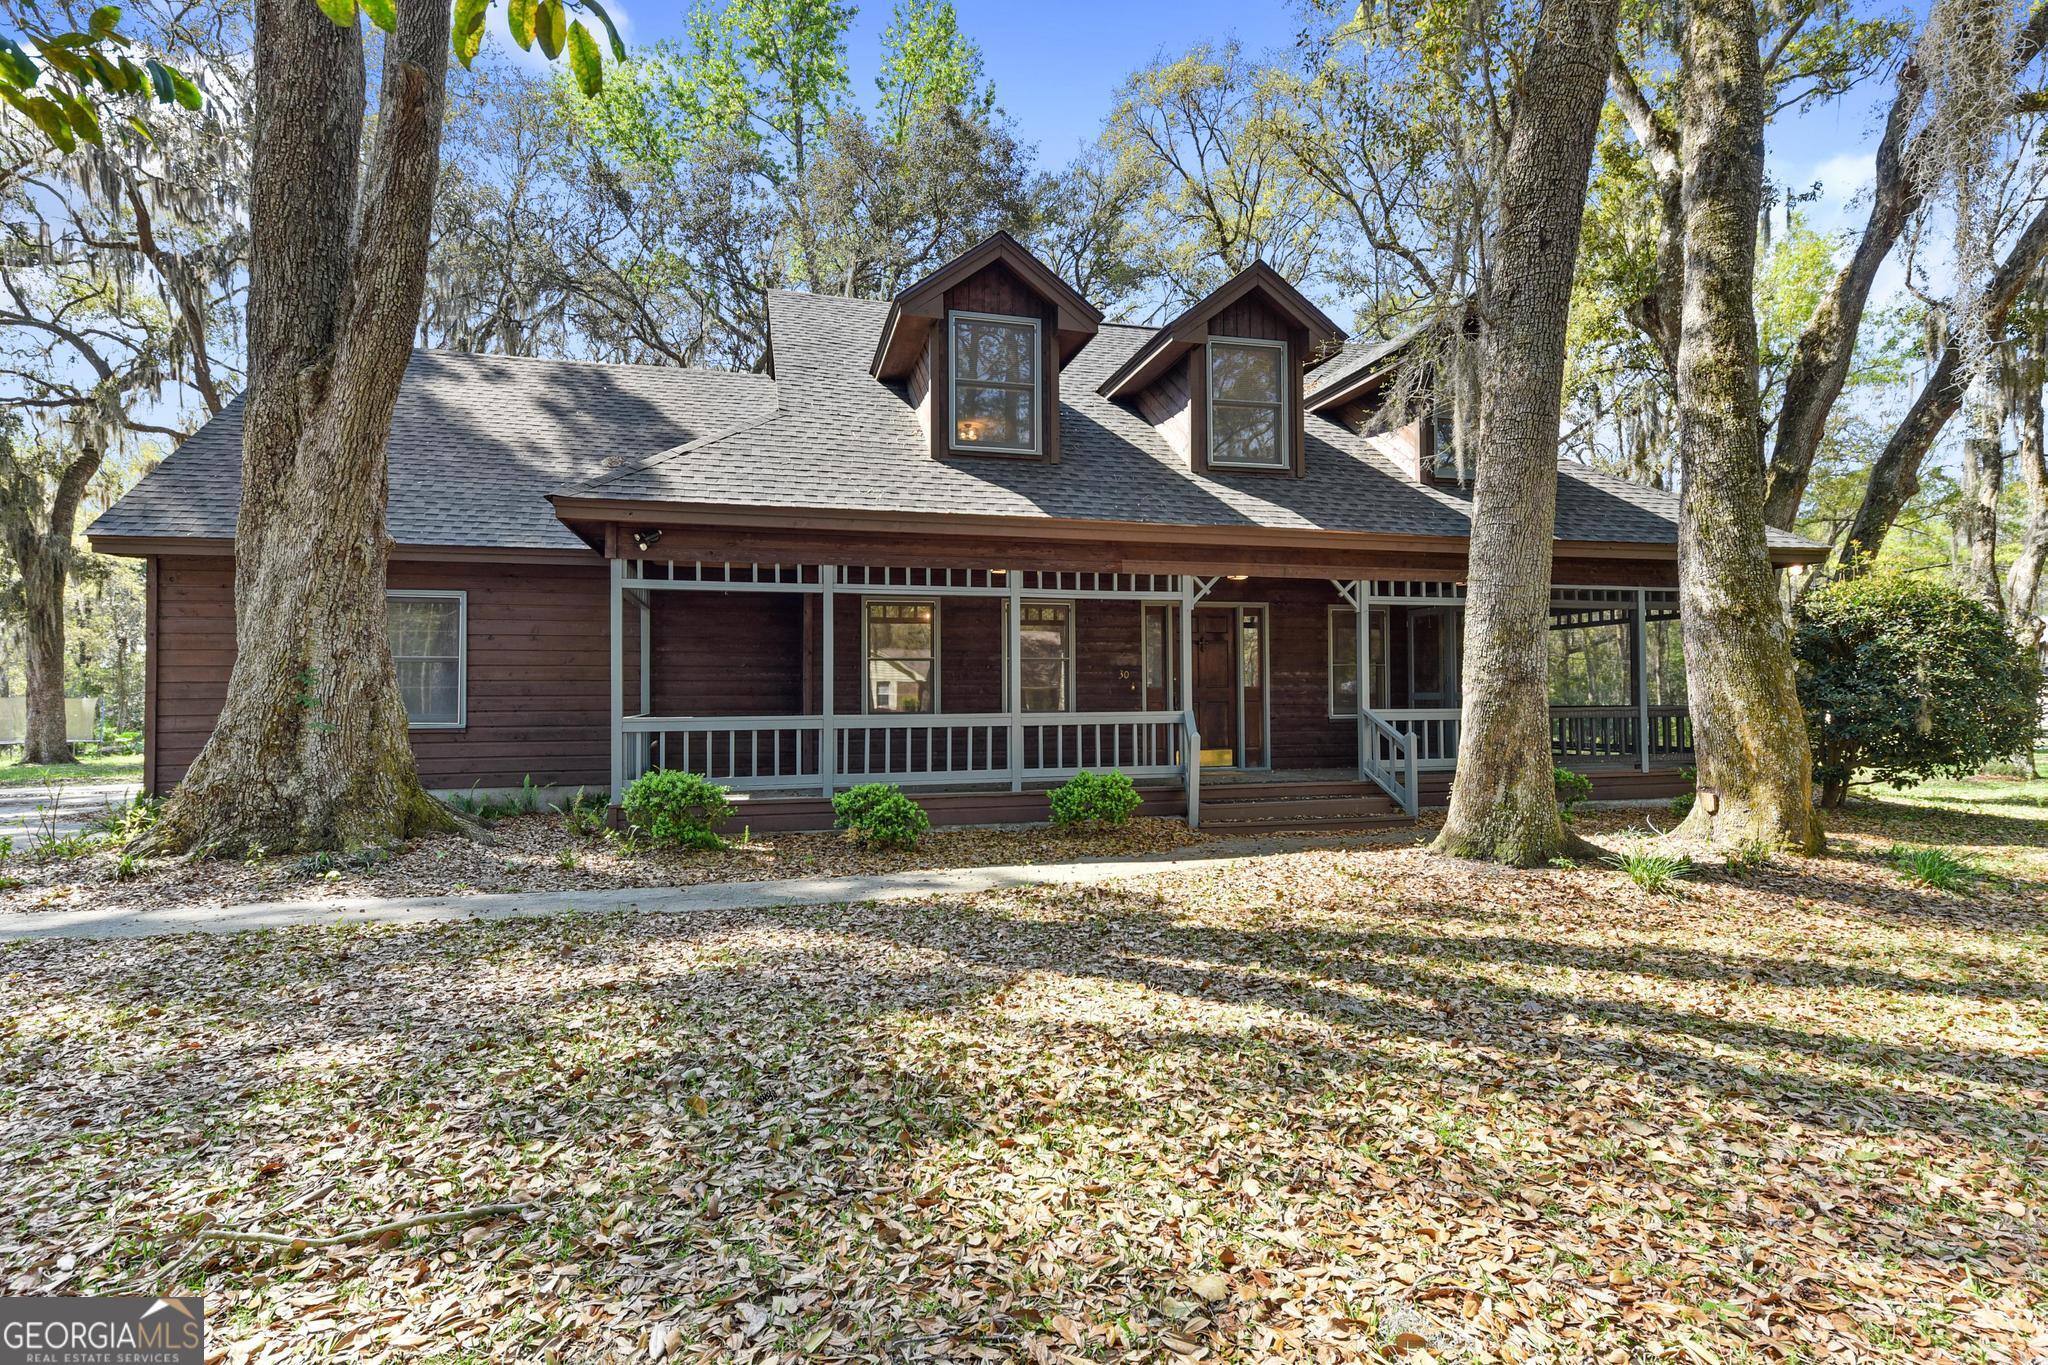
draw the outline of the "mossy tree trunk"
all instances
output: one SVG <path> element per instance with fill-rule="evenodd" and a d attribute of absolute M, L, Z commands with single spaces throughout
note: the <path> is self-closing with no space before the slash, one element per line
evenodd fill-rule
<path fill-rule="evenodd" d="M 1539 18 L 1505 159 L 1498 224 L 1479 310 L 1482 384 L 1464 637 L 1463 708 L 1457 772 L 1438 851 L 1522 865 L 1541 864 L 1572 844 L 1560 818 L 1554 789 L 1548 709 L 1548 617 L 1566 323 L 1593 145 L 1616 34 L 1617 0 L 1545 0 Z"/>
<path fill-rule="evenodd" d="M 76 521 L 86 490 L 102 464 L 103 447 L 90 441 L 51 465 L 36 452 L 21 449 L 12 433 L 0 428 L 0 534 L 19 575 L 18 593 L 23 619 L 25 670 L 23 763 L 60 764 L 74 760 L 65 710 L 65 594 L 73 558 Z"/>
<path fill-rule="evenodd" d="M 1962 443 L 1963 489 L 1956 516 L 1966 559 L 1964 587 L 1975 597 L 2003 615 L 2002 591 L 1997 562 L 1999 503 L 2004 487 L 2003 405 L 1994 376 L 1986 372 L 1971 383 L 1965 397 L 1965 427 Z"/>
<path fill-rule="evenodd" d="M 451 8 L 438 0 L 401 0 L 387 41 L 375 141 L 367 159 L 360 158 L 366 96 L 360 31 L 331 23 L 311 0 L 258 0 L 256 11 L 247 392 L 236 579 L 237 657 L 217 726 L 149 838 L 150 851 L 332 848 L 377 843 L 458 824 L 419 784 L 387 640 L 385 614 L 387 438 L 422 299 L 433 191 L 439 169 Z"/>
<path fill-rule="evenodd" d="M 1753 291 L 1764 160 L 1765 97 L 1753 0 L 1694 0 L 1684 23 L 1681 81 L 1685 232 L 1684 298 L 1677 371 L 1678 441 L 1683 480 L 1679 534 L 1681 615 L 1700 794 L 1682 832 L 1724 844 L 1759 839 L 1808 851 L 1820 847 L 1820 826 L 1812 802 L 1812 761 L 1795 684 L 1789 634 L 1767 548 L 1758 347 Z"/>
<path fill-rule="evenodd" d="M 2038 642 L 2039 632 L 2035 610 L 2044 568 L 2048 561 L 2048 433 L 2044 433 L 2044 413 L 2039 358 L 2029 357 L 2026 373 L 2031 382 L 2019 389 L 2017 406 L 2020 431 L 2018 458 L 2026 495 L 2026 520 L 2019 547 L 2007 579 L 2006 605 L 2010 623 L 2021 639 Z"/>

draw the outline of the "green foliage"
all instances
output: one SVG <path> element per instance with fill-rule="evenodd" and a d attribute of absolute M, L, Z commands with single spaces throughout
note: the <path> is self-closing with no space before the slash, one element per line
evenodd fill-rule
<path fill-rule="evenodd" d="M 864 847 L 906 849 L 913 847 L 931 827 L 929 817 L 924 809 L 893 784 L 870 783 L 856 786 L 834 796 L 833 803 L 836 826 L 849 830 Z"/>
<path fill-rule="evenodd" d="M 1641 889 L 1652 894 L 1662 894 L 1672 890 L 1676 882 L 1691 877 L 1695 870 L 1690 858 L 1634 850 L 1606 858 L 1607 864 L 1623 872 Z"/>
<path fill-rule="evenodd" d="M 141 795 L 124 804 L 111 804 L 94 820 L 94 827 L 108 839 L 117 844 L 125 844 L 153 827 L 160 816 L 163 806 L 162 798 Z"/>
<path fill-rule="evenodd" d="M 569 833 L 582 838 L 595 838 L 605 833 L 608 824 L 609 802 L 602 794 L 588 794 L 580 787 L 568 801 L 555 807 Z"/>
<path fill-rule="evenodd" d="M 995 108 L 994 86 L 985 79 L 982 51 L 961 32 L 952 0 L 900 0 L 882 37 L 881 70 L 875 82 L 880 97 L 882 129 L 891 140 L 901 142 L 916 120 L 956 110 L 973 122 L 986 118 Z"/>
<path fill-rule="evenodd" d="M 1739 875 L 1753 874 L 1770 865 L 1777 851 L 1777 845 L 1767 838 L 1757 837 L 1745 841 L 1726 855 L 1725 864 L 1730 872 Z"/>
<path fill-rule="evenodd" d="M 147 99 L 196 111 L 204 103 L 200 90 L 178 68 L 146 54 L 140 64 L 122 50 L 132 46 L 131 39 L 119 31 L 122 9 L 108 4 L 92 10 L 85 30 L 50 29 L 38 22 L 39 11 L 32 5 L 7 11 L 20 27 L 19 36 L 0 33 L 0 100 L 34 126 L 50 146 L 63 153 L 73 153 L 79 141 L 103 146 L 104 134 L 92 102 L 96 95 Z M 129 125 L 148 142 L 148 133 L 132 118 Z"/>
<path fill-rule="evenodd" d="M 1131 778 L 1120 771 L 1097 773 L 1082 771 L 1049 794 L 1052 824 L 1063 827 L 1090 825 L 1101 827 L 1119 827 L 1126 824 L 1142 801 Z"/>
<path fill-rule="evenodd" d="M 1577 807 L 1590 798 L 1592 791 L 1592 783 L 1589 777 L 1560 766 L 1554 766 L 1553 774 L 1557 801 L 1561 817 L 1569 822 Z"/>
<path fill-rule="evenodd" d="M 1916 847 L 1895 843 L 1884 854 L 1886 861 L 1908 879 L 1936 890 L 1953 891 L 1965 889 L 1983 878 L 1984 874 L 1974 861 L 1940 846 Z"/>
<path fill-rule="evenodd" d="M 661 769 L 644 774 L 629 785 L 622 799 L 622 810 L 631 827 L 656 842 L 694 849 L 718 849 L 725 845 L 713 827 L 736 812 L 728 789 L 701 775 L 684 771 Z"/>
<path fill-rule="evenodd" d="M 1900 788 L 1935 776 L 1961 776 L 1994 759 L 2027 750 L 2033 741 L 2042 679 L 2038 661 L 2010 632 L 1998 614 L 1952 585 L 1929 576 L 1872 573 L 1836 581 L 1806 595 L 1796 610 L 1794 648 L 1799 667 L 1799 687 L 1824 804 L 1838 804 L 1851 780 L 1860 773 Z"/>

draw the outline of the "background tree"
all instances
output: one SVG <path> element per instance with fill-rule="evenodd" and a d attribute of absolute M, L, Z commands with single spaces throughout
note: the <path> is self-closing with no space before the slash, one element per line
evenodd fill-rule
<path fill-rule="evenodd" d="M 239 198 L 244 133 L 231 59 L 245 22 L 233 6 L 194 15 L 146 6 L 130 19 L 129 48 L 141 55 L 153 49 L 194 73 L 184 85 L 212 93 L 202 112 L 160 108 L 141 93 L 101 93 L 106 122 L 62 149 L 40 124 L 0 119 L 0 391 L 11 425 L 0 445 L 0 530 L 19 576 L 9 592 L 23 616 L 27 711 L 24 758 L 33 762 L 64 762 L 72 756 L 65 725 L 67 586 L 81 551 L 76 543 L 77 516 L 108 452 L 129 447 L 138 435 L 181 436 L 189 421 L 219 412 L 235 379 L 231 361 L 243 236 L 232 215 Z M 66 22 L 92 22 L 64 11 Z"/>

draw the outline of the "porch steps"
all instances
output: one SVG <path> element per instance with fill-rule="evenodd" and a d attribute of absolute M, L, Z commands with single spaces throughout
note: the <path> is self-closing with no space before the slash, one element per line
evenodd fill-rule
<path fill-rule="evenodd" d="M 1204 832 L 1232 834 L 1295 831 L 1326 833 L 1410 825 L 1414 822 L 1376 784 L 1356 781 L 1324 781 L 1316 782 L 1229 782 L 1203 786 L 1200 821 Z"/>

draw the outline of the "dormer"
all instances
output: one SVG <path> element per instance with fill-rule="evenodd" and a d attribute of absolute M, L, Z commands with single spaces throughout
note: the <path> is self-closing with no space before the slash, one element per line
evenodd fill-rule
<path fill-rule="evenodd" d="M 1102 313 L 1007 233 L 999 232 L 896 296 L 891 304 L 870 369 L 875 379 L 904 385 L 936 458 L 993 457 L 1056 462 L 1059 458 L 1059 380 L 1062 367 L 1099 329 Z"/>
<path fill-rule="evenodd" d="M 1344 336 L 1340 328 L 1267 264 L 1256 262 L 1158 331 L 1098 388 L 1103 397 L 1129 402 L 1196 471 L 1210 474 L 1301 475 L 1305 472 L 1303 376 L 1316 355 Z"/>
<path fill-rule="evenodd" d="M 1455 421 L 1447 399 L 1434 396 L 1434 367 L 1422 367 L 1410 351 L 1428 324 L 1386 341 L 1348 347 L 1310 375 L 1306 409 L 1363 436 L 1374 448 L 1410 478 L 1425 485 L 1454 486 L 1470 480 L 1469 457 L 1461 470 L 1455 439 Z"/>

